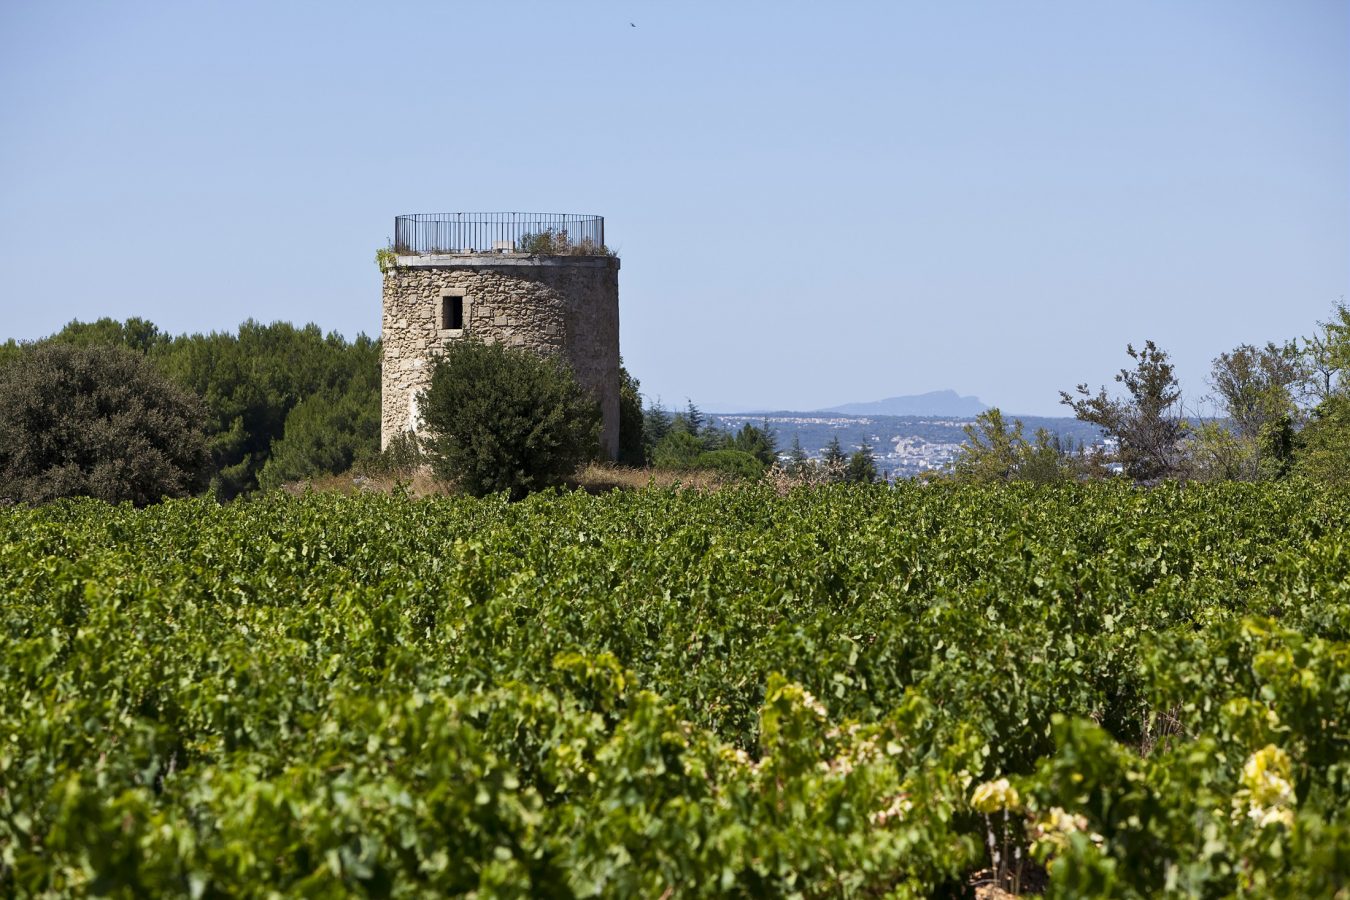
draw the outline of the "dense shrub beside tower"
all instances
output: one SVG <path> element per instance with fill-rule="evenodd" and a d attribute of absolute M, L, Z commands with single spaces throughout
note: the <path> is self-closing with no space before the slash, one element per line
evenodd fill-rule
<path fill-rule="evenodd" d="M 599 407 L 561 361 L 514 347 L 468 340 L 451 343 L 434 369 L 430 385 L 418 402 L 429 434 L 424 443 L 436 476 L 477 497 L 504 491 L 516 500 L 535 490 L 560 484 L 596 453 L 600 421 Z"/>

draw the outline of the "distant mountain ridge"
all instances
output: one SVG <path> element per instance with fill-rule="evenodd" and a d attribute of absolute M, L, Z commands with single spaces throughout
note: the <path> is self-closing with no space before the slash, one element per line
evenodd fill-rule
<path fill-rule="evenodd" d="M 949 389 L 920 394 L 897 396 L 875 401 L 847 403 L 817 411 L 851 415 L 922 416 L 940 416 L 973 417 L 990 408 L 974 396 L 961 396 Z"/>

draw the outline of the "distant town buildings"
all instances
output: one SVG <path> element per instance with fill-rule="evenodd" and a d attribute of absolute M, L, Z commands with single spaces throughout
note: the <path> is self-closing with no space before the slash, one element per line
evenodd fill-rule
<path fill-rule="evenodd" d="M 831 439 L 837 437 L 844 452 L 852 454 L 865 442 L 872 448 L 878 471 L 886 473 L 889 479 L 906 478 L 951 469 L 966 440 L 964 428 L 975 421 L 972 417 L 850 416 L 815 413 L 778 412 L 766 414 L 713 414 L 708 417 L 714 426 L 735 431 L 745 424 L 766 425 L 776 434 L 780 454 L 786 454 L 796 438 L 810 457 L 819 458 Z M 1024 417 L 1025 430 L 1028 435 L 1043 427 L 1076 445 L 1114 450 L 1114 440 L 1103 437 L 1098 429 L 1074 419 Z"/>

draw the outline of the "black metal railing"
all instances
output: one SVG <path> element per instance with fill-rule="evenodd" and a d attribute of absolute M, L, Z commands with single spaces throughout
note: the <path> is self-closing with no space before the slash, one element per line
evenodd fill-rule
<path fill-rule="evenodd" d="M 609 255 L 604 243 L 604 219 L 600 216 L 568 214 L 505 213 L 403 214 L 395 218 L 393 249 L 399 255 L 506 252 L 565 255 Z"/>

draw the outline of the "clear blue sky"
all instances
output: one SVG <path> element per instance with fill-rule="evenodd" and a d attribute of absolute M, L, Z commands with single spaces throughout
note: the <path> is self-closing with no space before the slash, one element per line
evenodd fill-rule
<path fill-rule="evenodd" d="M 621 254 L 622 353 L 646 392 L 678 405 L 688 396 L 708 408 L 812 407 L 950 387 L 1012 412 L 1061 414 L 1056 392 L 1083 380 L 1099 385 L 1126 361 L 1124 344 L 1151 338 L 1172 353 L 1189 396 L 1201 395 L 1210 359 L 1237 344 L 1306 335 L 1350 289 L 1350 4 L 1340 0 L 1166 2 L 606 3 L 77 3 L 3 0 L 0 4 L 0 337 L 37 338 L 76 318 L 146 316 L 168 331 L 231 330 L 243 319 L 311 321 L 348 335 L 379 332 L 380 277 L 372 259 L 399 213 L 516 210 L 605 214 L 609 241 Z"/>

